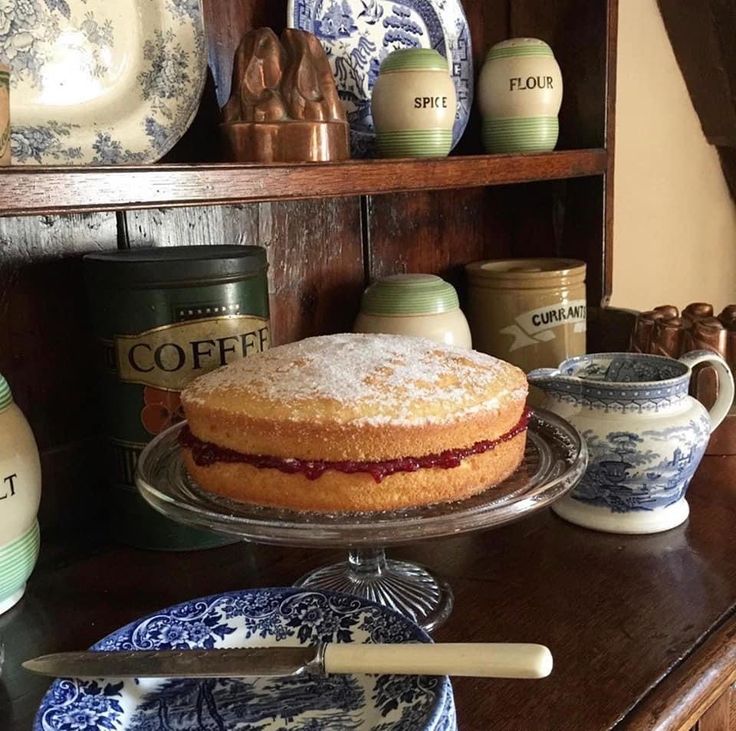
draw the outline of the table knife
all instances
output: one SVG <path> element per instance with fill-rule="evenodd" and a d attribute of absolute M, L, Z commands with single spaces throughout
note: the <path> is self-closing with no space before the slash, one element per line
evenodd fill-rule
<path fill-rule="evenodd" d="M 113 678 L 137 677 L 196 678 L 300 675 L 307 672 L 317 673 L 443 675 L 532 679 L 546 677 L 552 671 L 553 660 L 549 649 L 543 645 L 513 643 L 382 644 L 327 644 L 305 647 L 253 647 L 238 649 L 207 649 L 147 651 L 100 651 L 68 652 L 41 656 L 23 663 L 23 667 L 35 673 L 55 677 L 71 677 L 83 679 L 108 677 Z"/>

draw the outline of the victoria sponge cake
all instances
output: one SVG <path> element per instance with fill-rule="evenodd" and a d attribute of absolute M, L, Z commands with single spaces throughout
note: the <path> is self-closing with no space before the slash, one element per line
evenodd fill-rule
<path fill-rule="evenodd" d="M 343 334 L 310 338 L 255 354 L 198 378 L 181 395 L 187 422 L 180 438 L 186 468 L 203 489 L 242 501 L 270 506 L 319 511 L 377 511 L 461 499 L 484 490 L 508 477 L 523 459 L 528 416 L 526 412 L 527 380 L 522 370 L 488 355 L 419 338 L 391 335 Z"/>

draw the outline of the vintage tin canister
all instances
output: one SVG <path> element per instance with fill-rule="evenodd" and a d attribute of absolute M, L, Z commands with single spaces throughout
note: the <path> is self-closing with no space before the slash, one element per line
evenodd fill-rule
<path fill-rule="evenodd" d="M 249 246 L 225 245 L 136 249 L 88 255 L 84 257 L 93 328 L 98 339 L 101 399 L 104 406 L 110 451 L 108 469 L 111 486 L 106 502 L 117 538 L 138 547 L 177 550 L 208 547 L 232 541 L 211 533 L 195 530 L 161 516 L 146 504 L 135 489 L 134 476 L 138 456 L 149 440 L 182 418 L 179 396 L 181 390 L 197 376 L 233 361 L 269 348 L 270 336 L 265 249 Z"/>
<path fill-rule="evenodd" d="M 526 371 L 541 367 L 556 367 L 563 359 L 586 353 L 586 325 L 585 262 L 571 259 L 543 258 L 482 261 L 466 265 L 468 281 L 468 303 L 466 309 L 475 349 L 499 357 L 516 365 Z"/>

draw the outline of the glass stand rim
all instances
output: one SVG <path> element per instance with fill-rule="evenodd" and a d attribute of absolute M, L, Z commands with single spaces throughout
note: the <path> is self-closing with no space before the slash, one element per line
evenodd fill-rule
<path fill-rule="evenodd" d="M 185 423 L 175 425 L 156 437 L 143 451 L 138 461 L 136 484 L 144 499 L 155 509 L 176 521 L 239 537 L 247 541 L 292 546 L 328 548 L 341 547 L 350 549 L 347 561 L 319 568 L 298 580 L 296 586 L 343 591 L 376 601 L 407 616 L 428 631 L 434 630 L 446 620 L 452 610 L 453 596 L 449 584 L 417 564 L 386 559 L 385 547 L 496 527 L 521 518 L 550 504 L 566 494 L 580 479 L 587 465 L 587 453 L 584 441 L 569 423 L 550 412 L 535 408 L 531 415 L 524 458 L 516 472 L 505 481 L 463 501 L 380 513 L 309 513 L 258 507 L 225 499 L 203 491 L 185 471 L 178 444 L 178 435 Z"/>

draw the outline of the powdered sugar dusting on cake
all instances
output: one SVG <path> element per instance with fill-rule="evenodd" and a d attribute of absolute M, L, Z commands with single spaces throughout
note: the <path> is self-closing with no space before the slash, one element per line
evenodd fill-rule
<path fill-rule="evenodd" d="M 323 399 L 343 411 L 357 404 L 355 422 L 372 423 L 435 421 L 428 415 L 418 420 L 414 409 L 417 403 L 455 403 L 454 418 L 482 410 L 492 410 L 498 406 L 496 399 L 468 399 L 473 394 L 480 395 L 508 376 L 509 365 L 482 353 L 457 347 L 445 346 L 423 338 L 352 333 L 310 338 L 276 348 L 242 359 L 198 379 L 187 391 L 189 400 L 198 401 L 210 394 L 222 391 L 258 394 L 259 399 L 281 403 L 292 403 L 298 412 L 299 401 Z M 511 398 L 525 398 L 526 390 L 516 378 Z"/>

